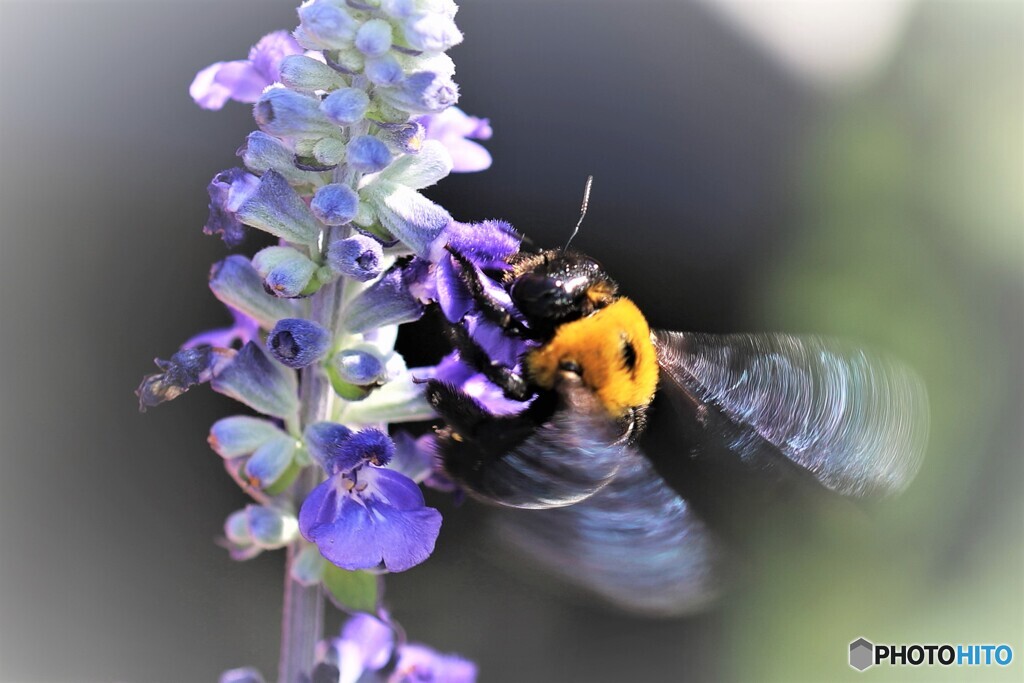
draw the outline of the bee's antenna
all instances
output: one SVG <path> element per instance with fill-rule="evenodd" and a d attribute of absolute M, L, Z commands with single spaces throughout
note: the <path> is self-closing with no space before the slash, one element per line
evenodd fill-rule
<path fill-rule="evenodd" d="M 563 248 L 563 251 L 567 249 L 572 240 L 576 235 L 578 233 L 587 211 L 593 178 L 591 174 L 587 178 L 585 186 L 580 216 L 573 232 Z"/>

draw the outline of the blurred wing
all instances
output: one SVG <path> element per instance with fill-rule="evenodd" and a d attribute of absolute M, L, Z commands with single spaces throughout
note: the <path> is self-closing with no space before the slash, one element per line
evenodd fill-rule
<path fill-rule="evenodd" d="M 740 429 L 749 429 L 834 492 L 854 496 L 890 495 L 904 490 L 919 469 L 927 438 L 928 407 L 925 386 L 913 371 L 891 358 L 857 349 L 831 339 L 774 334 L 716 335 L 658 331 L 654 333 L 661 365 L 663 389 L 683 394 L 697 410 L 698 420 L 711 407 Z M 743 444 L 733 449 L 744 458 Z"/>
<path fill-rule="evenodd" d="M 623 609 L 654 616 L 676 615 L 694 611 L 704 606 L 718 594 L 721 581 L 719 545 L 688 504 L 658 476 L 645 458 L 634 451 L 624 447 L 620 472 L 609 484 L 587 499 L 570 506 L 552 509 L 516 511 L 502 518 L 502 531 L 513 543 L 535 557 L 545 569 L 586 588 Z"/>

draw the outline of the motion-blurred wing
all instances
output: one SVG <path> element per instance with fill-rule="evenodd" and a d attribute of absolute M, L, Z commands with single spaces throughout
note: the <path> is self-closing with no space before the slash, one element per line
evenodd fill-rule
<path fill-rule="evenodd" d="M 702 403 L 740 428 L 748 428 L 792 461 L 809 471 L 826 487 L 841 494 L 856 496 L 889 495 L 904 490 L 919 469 L 927 438 L 928 407 L 924 385 L 914 372 L 891 358 L 857 349 L 835 340 L 777 334 L 717 335 L 656 331 L 655 335 L 664 386 L 685 394 L 697 408 L 699 420 Z"/>
<path fill-rule="evenodd" d="M 624 464 L 614 480 L 592 496 L 576 504 L 556 509 L 516 511 L 503 517 L 503 532 L 514 543 L 532 555 L 548 570 L 588 589 L 621 608 L 649 615 L 677 615 L 701 608 L 717 595 L 722 578 L 720 570 L 720 547 L 690 506 L 656 474 L 646 459 L 633 450 L 623 448 Z"/>

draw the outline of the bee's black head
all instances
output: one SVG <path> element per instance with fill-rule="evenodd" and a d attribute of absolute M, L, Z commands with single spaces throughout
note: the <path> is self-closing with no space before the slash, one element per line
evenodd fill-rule
<path fill-rule="evenodd" d="M 596 260 L 581 254 L 555 250 L 538 255 L 535 264 L 517 276 L 510 284 L 509 293 L 518 310 L 527 318 L 533 328 L 553 327 L 559 324 L 584 317 L 605 306 L 617 297 L 617 286 Z"/>

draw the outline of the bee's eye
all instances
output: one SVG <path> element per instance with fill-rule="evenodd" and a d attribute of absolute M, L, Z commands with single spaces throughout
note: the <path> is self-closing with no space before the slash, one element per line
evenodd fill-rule
<path fill-rule="evenodd" d="M 563 371 L 570 372 L 577 375 L 582 376 L 582 368 L 577 362 L 570 360 L 562 360 L 559 364 L 559 369 Z"/>
<path fill-rule="evenodd" d="M 537 273 L 527 273 L 516 280 L 510 291 L 510 295 L 519 310 L 527 316 L 542 318 L 554 317 L 560 314 L 572 301 L 562 281 L 549 276 Z"/>

